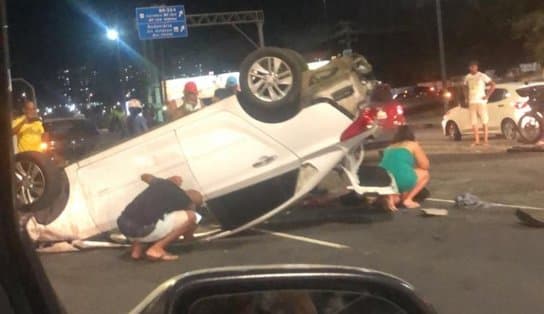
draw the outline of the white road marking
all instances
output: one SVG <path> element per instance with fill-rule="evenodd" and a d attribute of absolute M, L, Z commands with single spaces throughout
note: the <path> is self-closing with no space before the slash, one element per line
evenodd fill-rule
<path fill-rule="evenodd" d="M 252 230 L 263 233 L 273 235 L 279 237 L 310 243 L 323 246 L 339 249 L 349 249 L 350 247 L 345 245 L 332 242 L 324 241 L 311 238 L 284 233 L 280 232 L 276 232 L 262 229 L 253 228 Z"/>
<path fill-rule="evenodd" d="M 490 202 L 489 204 L 494 206 L 510 208 L 518 209 L 524 209 L 533 210 L 544 211 L 544 208 L 520 205 L 514 205 Z M 456 202 L 455 201 L 443 199 L 435 198 L 427 198 L 427 200 L 432 201 L 446 203 L 454 204 Z"/>

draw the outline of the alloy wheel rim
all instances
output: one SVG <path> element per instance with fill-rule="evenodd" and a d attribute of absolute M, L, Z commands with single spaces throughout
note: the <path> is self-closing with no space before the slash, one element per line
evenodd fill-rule
<path fill-rule="evenodd" d="M 252 93 L 260 100 L 266 102 L 271 102 L 280 100 L 288 94 L 293 85 L 293 73 L 291 67 L 286 62 L 279 58 L 275 57 L 263 57 L 255 62 L 250 68 L 248 76 L 248 85 Z"/>
<path fill-rule="evenodd" d="M 42 197 L 45 191 L 45 177 L 43 172 L 38 165 L 30 161 L 18 161 L 15 163 L 16 191 L 17 199 L 25 205 L 33 204 L 37 200 Z"/>

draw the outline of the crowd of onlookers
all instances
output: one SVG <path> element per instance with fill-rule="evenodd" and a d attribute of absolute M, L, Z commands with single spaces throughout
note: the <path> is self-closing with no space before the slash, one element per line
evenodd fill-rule
<path fill-rule="evenodd" d="M 126 111 L 120 106 L 115 106 L 107 111 L 101 109 L 96 115 L 92 109 L 88 113 L 87 120 L 100 129 L 108 129 L 109 135 L 101 141 L 107 146 L 122 139 L 133 137 L 146 132 L 162 123 L 174 121 L 197 111 L 209 105 L 236 94 L 238 90 L 238 82 L 236 77 L 230 76 L 226 81 L 225 87 L 216 89 L 213 98 L 203 101 L 199 96 L 199 89 L 195 82 L 189 81 L 184 86 L 182 98 L 166 101 L 163 113 L 158 113 L 153 106 L 144 106 L 139 99 L 133 98 L 128 100 Z M 48 131 L 44 126 L 43 121 L 40 117 L 39 110 L 34 101 L 27 100 L 21 105 L 20 115 L 14 113 L 14 118 L 12 122 L 12 131 L 16 140 L 15 152 L 42 151 L 43 143 L 48 142 Z"/>
<path fill-rule="evenodd" d="M 117 132 L 124 132 L 128 136 L 134 136 L 145 132 L 156 124 L 155 116 L 153 110 L 145 110 L 141 103 L 138 99 L 130 99 L 128 102 L 128 115 L 125 117 L 119 112 L 113 114 L 110 126 L 110 131 Z M 189 81 L 184 86 L 183 93 L 183 97 L 167 101 L 165 114 L 166 122 L 171 122 L 195 112 L 205 107 L 207 105 L 200 99 L 198 87 L 195 82 Z M 211 101 L 211 104 L 236 94 L 238 90 L 238 83 L 236 77 L 232 76 L 227 79 L 225 88 L 217 88 Z"/>

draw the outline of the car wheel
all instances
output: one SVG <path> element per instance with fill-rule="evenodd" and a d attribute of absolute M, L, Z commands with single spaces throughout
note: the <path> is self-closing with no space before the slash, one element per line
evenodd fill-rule
<path fill-rule="evenodd" d="M 289 119 L 296 115 L 300 110 L 300 99 L 302 80 L 302 73 L 308 68 L 303 65 L 302 57 L 292 51 L 285 49 L 267 47 L 259 49 L 247 56 L 241 64 L 240 75 L 240 85 L 241 91 L 239 95 L 239 101 L 245 111 L 256 119 L 265 122 L 275 123 L 284 121 Z"/>
<path fill-rule="evenodd" d="M 23 152 L 16 155 L 14 167 L 16 183 L 16 204 L 18 209 L 22 212 L 37 212 L 48 206 L 59 195 L 60 191 L 59 181 L 60 179 L 60 171 L 46 156 L 38 152 Z"/>
<path fill-rule="evenodd" d="M 456 123 L 452 121 L 449 121 L 446 126 L 446 128 L 447 136 L 451 139 L 455 141 L 460 141 L 462 140 L 462 136 Z"/>
<path fill-rule="evenodd" d="M 541 139 L 543 125 L 542 127 L 542 120 L 534 115 L 533 113 L 527 113 L 521 117 L 518 124 L 519 128 L 519 134 L 521 138 L 524 143 L 533 144 L 537 142 Z"/>
<path fill-rule="evenodd" d="M 518 132 L 517 127 L 514 121 L 510 119 L 505 119 L 501 124 L 501 131 L 504 137 L 509 140 L 516 140 Z"/>

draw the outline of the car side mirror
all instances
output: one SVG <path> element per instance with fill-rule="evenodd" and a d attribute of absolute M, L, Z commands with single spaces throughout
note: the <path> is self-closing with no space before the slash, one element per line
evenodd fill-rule
<path fill-rule="evenodd" d="M 173 278 L 158 288 L 130 313 L 160 314 L 254 313 L 296 313 L 303 314 L 326 313 L 399 313 L 422 314 L 436 313 L 432 307 L 416 295 L 412 286 L 399 278 L 383 273 L 366 269 L 334 266 L 288 265 L 275 265 L 269 266 L 220 268 L 195 272 Z"/>

